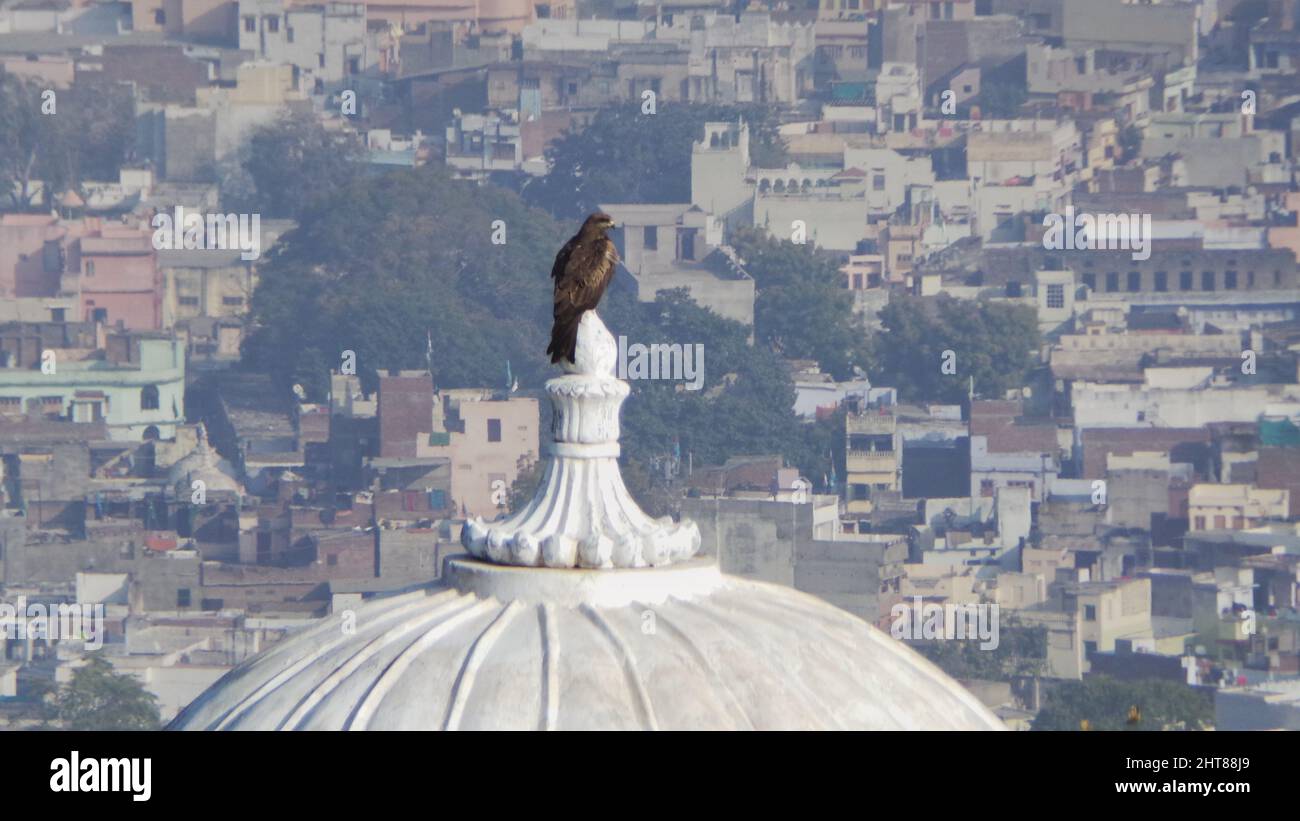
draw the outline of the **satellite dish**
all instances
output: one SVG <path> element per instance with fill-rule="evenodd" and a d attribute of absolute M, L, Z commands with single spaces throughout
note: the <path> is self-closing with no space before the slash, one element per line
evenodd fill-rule
<path fill-rule="evenodd" d="M 1024 386 L 1021 391 L 1022 397 L 1027 399 L 1032 397 L 1032 389 L 1028 386 Z"/>
<path fill-rule="evenodd" d="M 292 389 L 294 394 L 300 401 L 306 399 L 306 393 L 304 389 L 301 384 L 294 384 Z"/>

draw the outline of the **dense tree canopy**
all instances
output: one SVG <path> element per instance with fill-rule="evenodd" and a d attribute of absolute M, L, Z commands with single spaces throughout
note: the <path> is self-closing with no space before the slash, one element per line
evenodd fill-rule
<path fill-rule="evenodd" d="M 309 113 L 287 112 L 275 122 L 255 129 L 238 155 L 238 166 L 227 170 L 222 179 L 223 203 L 238 210 L 258 213 L 266 217 L 299 219 L 323 199 L 348 186 L 365 168 L 360 162 L 362 148 L 353 133 L 330 130 Z"/>
<path fill-rule="evenodd" d="M 1104 676 L 1092 676 L 1080 681 L 1067 681 L 1056 684 L 1048 692 L 1045 705 L 1033 722 L 1033 730 L 1207 730 L 1213 723 L 1213 697 L 1205 692 L 1195 690 L 1179 682 L 1152 679 L 1135 681 L 1120 681 Z"/>
<path fill-rule="evenodd" d="M 80 81 L 69 89 L 54 90 L 27 79 L 0 72 L 0 181 L 0 190 L 16 208 L 35 207 L 36 180 L 45 183 L 42 207 L 50 207 L 55 196 L 69 189 L 80 190 L 86 181 L 116 181 L 120 167 L 131 157 L 134 141 L 134 107 L 131 92 L 128 86 L 107 82 Z"/>
<path fill-rule="evenodd" d="M 794 413 L 794 387 L 784 361 L 772 351 L 747 344 L 747 328 L 697 306 L 683 291 L 661 292 L 655 303 L 637 303 L 624 291 L 610 295 L 602 312 L 610 324 L 631 343 L 678 343 L 703 346 L 703 384 L 699 390 L 688 390 L 683 382 L 643 380 L 632 381 L 633 391 L 623 410 L 623 449 L 630 458 L 652 468 L 643 479 L 651 493 L 662 484 L 663 473 L 654 469 L 678 459 L 679 472 L 684 476 L 688 462 L 698 466 L 723 463 L 732 456 L 762 454 L 780 455 L 818 483 L 830 472 L 831 432 L 826 426 L 803 424 Z"/>
<path fill-rule="evenodd" d="M 867 346 L 865 334 L 852 311 L 852 298 L 843 287 L 839 259 L 810 243 L 802 244 L 776 239 L 760 229 L 742 229 L 733 236 L 732 242 L 746 269 L 755 280 L 755 336 L 758 343 L 781 353 L 789 359 L 815 359 L 823 369 L 839 380 L 854 376 L 854 368 L 867 365 Z"/>
<path fill-rule="evenodd" d="M 326 195 L 304 214 L 297 228 L 282 238 L 265 262 L 251 308 L 254 330 L 245 344 L 245 362 L 277 375 L 285 383 L 300 382 L 319 398 L 325 394 L 329 370 L 341 367 L 343 350 L 354 350 L 363 384 L 373 388 L 378 369 L 425 367 L 428 339 L 433 343 L 432 371 L 439 387 L 504 385 L 507 360 L 523 384 L 539 384 L 545 364 L 543 353 L 550 306 L 549 265 L 563 238 L 561 230 L 546 214 L 529 208 L 507 191 L 453 180 L 442 169 L 427 167 L 378 177 L 357 177 Z"/>
<path fill-rule="evenodd" d="M 70 681 L 58 690 L 51 705 L 53 714 L 63 729 L 81 731 L 156 730 L 161 726 L 160 715 L 155 696 L 145 690 L 136 678 L 116 672 L 108 661 L 98 655 L 90 655 L 87 664 L 75 670 Z"/>
<path fill-rule="evenodd" d="M 642 113 L 641 103 L 610 106 L 601 110 L 584 130 L 564 134 L 546 149 L 551 171 L 543 178 L 532 182 L 523 190 L 527 200 L 562 218 L 576 218 L 597 209 L 601 203 L 678 203 L 690 201 L 691 144 L 702 138 L 704 122 L 746 120 L 751 130 L 751 158 L 761 166 L 783 162 L 784 151 L 772 109 L 757 105 L 739 107 L 673 103 L 660 103 L 653 114 Z"/>
<path fill-rule="evenodd" d="M 935 640 L 916 642 L 912 646 L 950 675 L 960 679 L 977 679 L 993 681 L 1009 681 L 1012 676 L 1043 674 L 1046 656 L 1046 627 L 1022 625 L 1016 617 L 1004 615 L 999 624 L 998 644 L 995 648 L 983 649 L 979 640 Z"/>
<path fill-rule="evenodd" d="M 926 304 L 921 298 L 895 295 L 879 315 L 885 332 L 872 337 L 872 381 L 897 388 L 904 401 L 938 401 L 959 403 L 967 394 L 972 378 L 976 396 L 1001 399 L 1008 389 L 1021 387 L 1035 362 L 1039 339 L 1035 309 L 1026 305 L 982 299 L 974 301 L 940 297 Z M 951 362 L 951 373 L 945 372 L 945 361 Z"/>

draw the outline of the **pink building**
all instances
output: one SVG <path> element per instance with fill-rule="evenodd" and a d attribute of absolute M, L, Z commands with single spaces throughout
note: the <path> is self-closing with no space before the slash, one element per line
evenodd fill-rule
<path fill-rule="evenodd" d="M 69 228 L 53 216 L 38 214 L 5 214 L 0 217 L 0 298 L 49 297 L 58 293 L 70 234 Z"/>
<path fill-rule="evenodd" d="M 506 510 L 509 491 L 521 469 L 539 458 L 539 407 L 536 398 L 499 394 L 491 389 L 455 389 L 434 391 L 427 372 L 405 371 L 396 374 L 380 375 L 378 405 L 381 459 L 447 460 L 450 466 L 450 491 L 456 510 L 466 515 L 492 518 Z"/>
<path fill-rule="evenodd" d="M 83 321 L 122 322 L 128 330 L 162 330 L 163 277 L 149 234 L 144 230 L 122 226 L 103 226 L 89 232 L 78 242 L 75 273 L 65 279 L 64 290 L 74 290 L 79 294 Z"/>

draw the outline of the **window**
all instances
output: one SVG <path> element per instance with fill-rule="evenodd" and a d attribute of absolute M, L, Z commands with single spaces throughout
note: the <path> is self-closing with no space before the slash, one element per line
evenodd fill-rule
<path fill-rule="evenodd" d="M 93 261 L 87 261 L 85 267 L 85 277 L 94 277 L 95 273 L 95 265 Z"/>
<path fill-rule="evenodd" d="M 1141 277 L 1140 272 L 1132 271 L 1127 274 L 1127 291 L 1132 292 L 1136 292 L 1140 291 L 1141 285 Z"/>
<path fill-rule="evenodd" d="M 1210 271 L 1204 271 L 1202 274 L 1202 278 L 1201 289 L 1204 291 L 1215 291 L 1215 281 L 1214 272 Z"/>
<path fill-rule="evenodd" d="M 487 419 L 487 434 L 489 442 L 500 442 L 502 438 L 501 435 L 501 419 Z"/>
<path fill-rule="evenodd" d="M 57 323 L 65 322 L 66 312 L 66 308 L 51 308 L 51 321 Z"/>
<path fill-rule="evenodd" d="M 361 74 L 360 57 L 349 57 L 347 61 L 347 70 L 350 75 Z"/>
<path fill-rule="evenodd" d="M 187 588 L 182 588 L 177 590 L 177 606 L 180 608 L 187 608 L 191 606 L 191 590 Z"/>
<path fill-rule="evenodd" d="M 279 20 L 278 16 L 268 16 L 266 19 L 266 27 L 268 32 L 273 33 L 277 33 L 279 30 Z"/>
<path fill-rule="evenodd" d="M 1085 621 L 1094 622 L 1097 620 L 1096 607 L 1095 605 L 1084 605 L 1084 617 Z"/>
<path fill-rule="evenodd" d="M 286 25 L 286 41 L 289 43 L 295 43 L 295 34 L 294 29 L 290 26 Z"/>
<path fill-rule="evenodd" d="M 141 410 L 157 410 L 159 407 L 159 392 L 157 386 L 149 385 L 142 388 L 140 402 L 141 406 Z"/>
<path fill-rule="evenodd" d="M 1086 656 L 1091 656 L 1097 652 L 1097 646 L 1095 641 L 1084 641 L 1084 650 Z"/>
<path fill-rule="evenodd" d="M 882 174 L 876 174 L 873 178 L 873 190 L 878 191 L 884 191 L 886 186 L 885 176 Z"/>
<path fill-rule="evenodd" d="M 1164 292 L 1168 290 L 1168 276 L 1166 271 L 1157 271 L 1154 275 L 1154 287 L 1156 292 Z"/>
<path fill-rule="evenodd" d="M 1082 277 L 1083 284 L 1090 290 L 1096 291 L 1096 274 L 1090 272 L 1088 273 L 1084 273 Z"/>
<path fill-rule="evenodd" d="M 1190 291 L 1193 287 L 1193 273 L 1190 271 L 1182 271 L 1179 275 L 1179 286 L 1181 291 Z"/>
<path fill-rule="evenodd" d="M 199 297 L 189 296 L 179 297 L 178 301 L 181 306 L 194 307 L 199 306 L 200 302 Z"/>
<path fill-rule="evenodd" d="M 153 15 L 155 25 L 159 25 L 160 26 L 165 25 L 166 21 L 165 12 L 161 9 L 155 9 Z"/>
<path fill-rule="evenodd" d="M 1050 309 L 1063 309 L 1065 306 L 1065 288 L 1063 284 L 1050 284 L 1047 286 L 1046 299 L 1046 306 Z"/>
<path fill-rule="evenodd" d="M 245 32 L 251 33 L 255 33 L 257 29 L 255 16 L 245 16 L 243 19 L 243 27 Z"/>
<path fill-rule="evenodd" d="M 981 497 L 993 497 L 995 494 L 995 485 L 993 480 L 989 479 L 982 479 L 980 485 L 980 493 Z"/>
<path fill-rule="evenodd" d="M 643 246 L 645 250 L 657 250 L 658 244 L 658 231 L 656 226 L 645 226 L 643 230 Z"/>
<path fill-rule="evenodd" d="M 1233 270 L 1225 271 L 1224 282 L 1224 290 L 1233 290 L 1237 289 L 1238 281 L 1238 276 L 1237 271 Z"/>
<path fill-rule="evenodd" d="M 222 301 L 224 306 L 235 307 L 244 305 L 244 298 L 241 296 L 224 296 Z"/>
<path fill-rule="evenodd" d="M 1106 292 L 1115 292 L 1119 290 L 1119 276 L 1117 272 L 1108 272 L 1106 275 Z"/>

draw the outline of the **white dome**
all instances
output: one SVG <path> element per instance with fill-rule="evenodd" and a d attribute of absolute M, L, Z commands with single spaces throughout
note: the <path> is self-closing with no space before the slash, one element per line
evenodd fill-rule
<path fill-rule="evenodd" d="M 185 485 L 180 491 L 188 495 L 194 480 L 203 480 L 206 492 L 218 492 L 222 491 L 242 493 L 242 488 L 238 480 L 235 468 L 226 460 L 221 458 L 211 446 L 201 429 L 198 444 L 195 449 L 172 465 L 168 470 L 168 486 L 175 488 L 179 485 Z"/>
<path fill-rule="evenodd" d="M 472 556 L 447 560 L 443 585 L 374 601 L 285 640 L 232 671 L 185 709 L 171 726 L 192 729 L 1000 729 L 1004 726 L 977 699 L 929 662 L 864 621 L 817 598 L 783 587 L 723 576 L 712 561 L 693 558 L 701 542 L 694 523 L 652 519 L 637 507 L 618 476 L 618 413 L 628 386 L 607 373 L 615 340 L 590 310 L 580 324 L 576 372 L 546 383 L 554 408 L 552 462 L 532 504 L 499 522 L 467 521 L 461 539 Z"/>
<path fill-rule="evenodd" d="M 968 692 L 931 663 L 867 623 L 819 599 L 788 588 L 721 575 L 714 563 L 703 559 L 656 569 L 596 570 L 507 567 L 465 558 L 448 561 L 446 584 L 371 602 L 355 611 L 355 631 L 348 633 L 346 612 L 285 641 L 228 674 L 190 706 L 171 725 L 183 729 L 1004 729 L 1002 723 Z"/>

